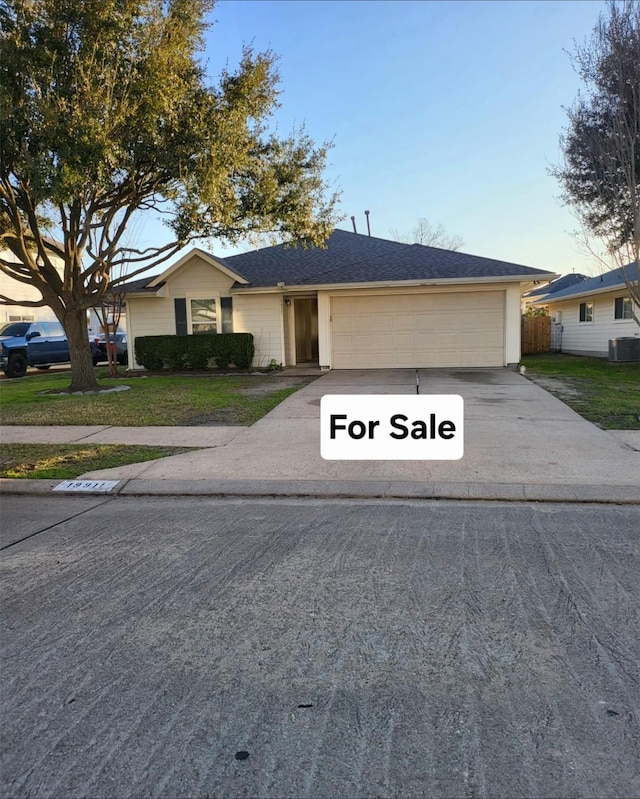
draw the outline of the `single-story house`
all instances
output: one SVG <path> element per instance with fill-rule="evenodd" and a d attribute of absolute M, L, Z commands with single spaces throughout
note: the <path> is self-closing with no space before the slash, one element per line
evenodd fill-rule
<path fill-rule="evenodd" d="M 640 328 L 632 314 L 632 299 L 624 279 L 638 282 L 638 264 L 631 264 L 624 268 L 618 268 L 576 284 L 563 290 L 539 298 L 532 305 L 546 308 L 560 334 L 558 350 L 566 353 L 602 357 L 608 357 L 610 339 L 632 336 L 640 336 Z M 635 305 L 635 315 L 640 317 L 640 307 Z"/>
<path fill-rule="evenodd" d="M 128 341 L 147 335 L 188 334 L 206 331 L 253 333 L 256 352 L 253 366 L 264 367 L 272 361 L 287 366 L 311 362 L 328 369 L 399 367 L 490 367 L 516 365 L 520 358 L 520 296 L 540 281 L 548 281 L 557 276 L 549 271 L 416 244 L 405 244 L 336 229 L 323 247 L 306 248 L 277 245 L 222 259 L 195 247 L 160 275 L 130 282 L 126 287 L 126 322 Z M 130 368 L 137 368 L 133 346 L 129 347 Z"/>

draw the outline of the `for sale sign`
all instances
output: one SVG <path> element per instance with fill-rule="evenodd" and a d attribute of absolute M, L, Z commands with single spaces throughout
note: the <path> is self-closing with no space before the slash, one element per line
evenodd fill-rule
<path fill-rule="evenodd" d="M 464 456 L 464 401 L 460 395 L 325 395 L 321 400 L 321 456 L 328 460 L 458 460 Z"/>

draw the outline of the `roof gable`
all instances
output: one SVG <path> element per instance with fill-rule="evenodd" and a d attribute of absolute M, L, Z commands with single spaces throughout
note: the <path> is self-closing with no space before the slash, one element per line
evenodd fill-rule
<path fill-rule="evenodd" d="M 202 249 L 194 247 L 177 261 L 159 275 L 146 279 L 144 287 L 150 289 L 157 289 L 179 270 L 183 268 L 191 259 L 197 256 L 213 267 L 224 273 L 231 279 L 242 285 L 247 284 L 249 281 L 238 272 L 229 267 L 225 261 L 220 258 L 216 258 Z"/>

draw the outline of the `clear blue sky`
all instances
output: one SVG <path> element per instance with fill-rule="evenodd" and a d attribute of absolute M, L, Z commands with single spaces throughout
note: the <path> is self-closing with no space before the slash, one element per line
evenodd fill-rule
<path fill-rule="evenodd" d="M 581 85 L 566 51 L 589 36 L 605 3 L 593 1 L 496 2 L 466 1 L 427 2 L 336 0 L 220 0 L 212 15 L 216 22 L 208 34 L 205 56 L 212 77 L 227 62 L 232 69 L 238 62 L 243 44 L 252 44 L 256 50 L 271 49 L 280 56 L 281 104 L 275 119 L 283 135 L 302 122 L 315 140 L 334 140 L 326 176 L 342 190 L 340 227 L 351 229 L 350 216 L 355 214 L 359 232 L 366 232 L 364 210 L 369 208 L 373 235 L 389 238 L 391 229 L 409 230 L 421 216 L 464 238 L 463 251 L 560 272 L 587 271 L 590 263 L 571 235 L 578 223 L 558 201 L 559 187 L 546 169 L 560 160 L 559 136 L 567 120 L 562 107 L 571 104 Z M 249 249 L 248 245 L 233 249 L 216 246 L 213 251 L 222 256 Z M 139 229 L 142 240 L 158 227 Z"/>

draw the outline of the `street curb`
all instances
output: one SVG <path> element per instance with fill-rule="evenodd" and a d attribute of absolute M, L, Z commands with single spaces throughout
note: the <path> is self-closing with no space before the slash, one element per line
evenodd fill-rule
<path fill-rule="evenodd" d="M 140 496 L 190 496 L 266 498 L 370 499 L 443 500 L 468 500 L 520 502 L 545 502 L 619 504 L 640 504 L 640 487 L 634 486 L 512 484 L 456 482 L 443 483 L 388 482 L 330 481 L 224 480 L 147 480 L 141 479 L 120 480 L 112 492 L 94 491 L 55 492 L 57 496 L 81 495 L 133 497 Z M 0 479 L 0 495 L 51 495 L 54 487 L 60 484 L 61 480 Z"/>

